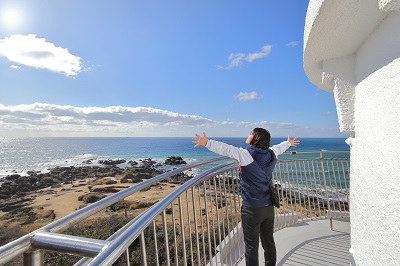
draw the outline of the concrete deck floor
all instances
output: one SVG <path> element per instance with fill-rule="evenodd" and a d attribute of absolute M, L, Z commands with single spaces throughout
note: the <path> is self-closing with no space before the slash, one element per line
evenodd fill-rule
<path fill-rule="evenodd" d="M 350 243 L 350 224 L 348 219 L 335 219 L 333 222 L 333 230 L 330 229 L 329 220 L 324 220 L 305 222 L 277 231 L 274 235 L 277 251 L 277 266 L 332 266 L 350 265 L 350 257 L 349 253 Z M 260 242 L 259 257 L 259 264 L 264 266 L 264 259 L 263 250 Z M 245 262 L 244 259 L 237 265 L 244 266 Z"/>

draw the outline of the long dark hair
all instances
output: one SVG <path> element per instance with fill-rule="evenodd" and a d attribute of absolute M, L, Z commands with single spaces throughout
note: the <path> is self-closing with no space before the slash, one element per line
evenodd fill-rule
<path fill-rule="evenodd" d="M 263 128 L 254 128 L 253 131 L 253 138 L 251 142 L 250 143 L 251 146 L 260 147 L 258 148 L 268 149 L 270 145 L 270 142 L 271 136 L 269 131 Z"/>

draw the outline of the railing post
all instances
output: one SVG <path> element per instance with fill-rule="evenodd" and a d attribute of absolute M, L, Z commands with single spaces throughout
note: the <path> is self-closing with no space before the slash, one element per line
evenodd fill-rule
<path fill-rule="evenodd" d="M 37 250 L 32 250 L 28 252 L 24 253 L 24 266 L 43 266 L 44 264 L 44 251 L 39 249 L 35 249 Z"/>
<path fill-rule="evenodd" d="M 328 209 L 328 213 L 330 221 L 330 226 L 331 230 L 333 230 L 333 226 L 331 214 L 330 203 L 329 192 L 327 188 L 326 177 L 324 163 L 323 159 L 320 159 L 321 163 L 321 169 L 323 177 L 324 184 L 325 190 L 327 201 Z M 322 157 L 322 153 L 321 151 L 321 155 Z"/>
<path fill-rule="evenodd" d="M 126 249 L 126 254 L 127 266 L 130 266 L 130 261 L 129 248 Z"/>

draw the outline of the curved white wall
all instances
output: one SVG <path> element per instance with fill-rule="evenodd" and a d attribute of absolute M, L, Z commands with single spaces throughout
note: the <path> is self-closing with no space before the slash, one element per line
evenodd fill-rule
<path fill-rule="evenodd" d="M 399 210 L 400 194 L 400 82 L 400 58 L 391 63 L 373 73 L 357 85 L 355 103 L 355 138 L 351 150 L 351 193 L 350 197 L 351 209 L 351 245 L 356 263 L 360 265 L 400 265 L 400 214 Z"/>
<path fill-rule="evenodd" d="M 400 0 L 310 0 L 304 31 L 304 69 L 310 81 L 321 88 L 334 93 L 337 108 L 340 130 L 351 135 L 348 142 L 351 146 L 350 200 L 351 230 L 351 254 L 356 265 L 382 265 L 389 266 L 400 265 Z"/>
<path fill-rule="evenodd" d="M 357 71 L 356 75 L 359 82 L 373 72 L 390 63 L 394 59 L 400 57 L 400 12 L 389 12 L 385 18 L 374 31 L 370 33 L 370 34 L 361 47 L 357 50 Z"/>

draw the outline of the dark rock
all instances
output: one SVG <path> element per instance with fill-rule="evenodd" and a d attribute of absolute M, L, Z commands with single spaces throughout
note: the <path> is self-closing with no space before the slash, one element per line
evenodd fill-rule
<path fill-rule="evenodd" d="M 26 197 L 22 198 L 5 200 L 0 201 L 0 210 L 4 212 L 7 212 L 27 206 L 34 198 L 30 197 Z"/>
<path fill-rule="evenodd" d="M 21 177 L 19 174 L 11 174 L 13 175 L 9 175 L 5 177 L 5 180 L 16 180 Z"/>
<path fill-rule="evenodd" d="M 147 159 L 142 160 L 142 163 L 143 167 L 147 168 L 151 167 L 155 167 L 157 163 L 157 162 L 149 158 Z"/>
<path fill-rule="evenodd" d="M 43 189 L 51 187 L 55 188 L 64 184 L 85 185 L 85 182 L 80 182 L 89 178 L 97 178 L 123 176 L 120 183 L 137 183 L 161 174 L 165 172 L 165 169 L 158 166 L 164 166 L 149 158 L 148 159 L 140 160 L 140 166 L 137 166 L 139 163 L 130 161 L 130 165 L 136 165 L 129 168 L 120 168 L 115 165 L 126 161 L 124 160 L 109 160 L 105 163 L 110 163 L 110 165 L 96 166 L 88 166 L 76 167 L 72 166 L 66 167 L 56 167 L 48 170 L 48 172 L 30 171 L 27 176 L 21 176 L 14 173 L 4 178 L 0 190 L 0 206 L 0 210 L 7 206 L 11 206 L 5 209 L 6 211 L 22 207 L 27 205 L 28 201 L 19 203 L 14 201 L 16 196 L 23 198 L 27 198 L 30 194 L 39 192 Z M 183 183 L 192 177 L 182 173 L 169 178 L 164 182 Z M 178 164 L 182 164 L 181 160 L 183 161 L 181 157 L 170 156 L 171 163 Z M 50 191 L 46 191 L 47 194 L 53 193 Z M 109 183 L 115 184 L 116 180 Z M 118 190 L 114 188 L 116 192 Z"/>
<path fill-rule="evenodd" d="M 188 163 L 181 158 L 183 157 L 177 156 L 172 156 L 168 157 L 165 161 L 165 164 L 170 165 L 175 165 L 186 164 Z"/>
<path fill-rule="evenodd" d="M 101 160 L 97 161 L 101 164 L 108 165 L 117 165 L 123 163 L 124 163 L 127 161 L 122 159 L 118 159 L 116 160 Z"/>

